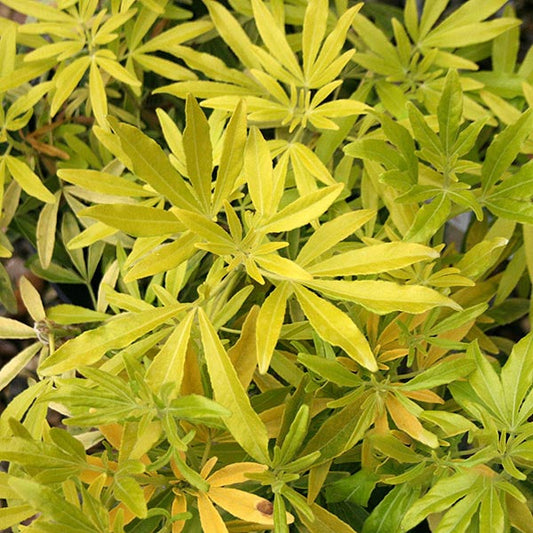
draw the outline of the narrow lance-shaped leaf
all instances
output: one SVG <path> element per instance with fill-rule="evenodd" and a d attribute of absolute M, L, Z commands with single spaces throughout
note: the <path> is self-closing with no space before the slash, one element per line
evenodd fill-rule
<path fill-rule="evenodd" d="M 373 372 L 379 370 L 376 361 L 368 342 L 352 320 L 346 314 L 329 302 L 300 286 L 294 285 L 295 291 L 301 307 L 312 326 L 325 341 L 340 347 L 353 359 L 359 364 Z"/>
<path fill-rule="evenodd" d="M 199 199 L 205 213 L 209 213 L 211 201 L 212 148 L 209 133 L 209 125 L 204 113 L 193 96 L 188 94 L 186 104 L 186 127 L 183 134 L 183 146 L 190 181 Z"/>
<path fill-rule="evenodd" d="M 167 156 L 158 144 L 133 126 L 122 124 L 111 117 L 109 121 L 113 129 L 119 137 L 122 149 L 130 161 L 122 161 L 127 165 L 131 163 L 133 172 L 172 202 L 175 206 L 199 211 L 200 204 L 181 177 L 171 164 Z"/>
<path fill-rule="evenodd" d="M 93 330 L 87 331 L 63 344 L 40 366 L 39 371 L 42 375 L 50 375 L 56 373 L 61 373 L 81 366 L 94 364 L 102 358 L 108 350 L 126 347 L 138 338 L 164 323 L 186 308 L 186 304 L 177 304 L 172 306 L 135 313 L 126 313 Z"/>
<path fill-rule="evenodd" d="M 38 251 L 39 259 L 43 268 L 48 268 L 51 262 L 54 249 L 59 201 L 61 194 L 59 190 L 55 195 L 55 202 L 45 204 L 42 209 L 38 219 L 36 230 L 37 247 Z"/>
<path fill-rule="evenodd" d="M 231 411 L 231 416 L 225 417 L 224 421 L 236 441 L 255 459 L 264 464 L 269 464 L 268 439 L 267 432 L 263 423 L 251 406 L 249 399 L 239 380 L 236 372 L 222 344 L 204 311 L 200 308 L 198 312 L 204 353 L 216 401 Z"/>
<path fill-rule="evenodd" d="M 267 372 L 275 347 L 279 338 L 284 319 L 287 300 L 291 291 L 290 285 L 286 282 L 282 282 L 279 286 L 275 288 L 262 305 L 258 313 L 256 329 L 257 355 L 259 370 L 263 375 Z"/>
<path fill-rule="evenodd" d="M 154 358 L 146 374 L 146 381 L 156 393 L 167 383 L 174 383 L 173 398 L 179 392 L 183 378 L 183 373 L 186 353 L 190 335 L 194 315 L 193 311 L 189 313 L 180 323 L 169 337 L 159 352 Z"/>
<path fill-rule="evenodd" d="M 245 149 L 244 169 L 250 195 L 255 208 L 258 213 L 262 215 L 269 215 L 272 207 L 273 185 L 273 179 L 272 162 L 269 150 L 267 144 L 258 128 L 252 127 Z"/>
<path fill-rule="evenodd" d="M 487 150 L 486 156 L 482 168 L 481 179 L 483 192 L 486 193 L 501 177 L 517 156 L 520 150 L 522 144 L 531 133 L 533 129 L 533 112 L 529 109 L 515 123 L 510 125 L 502 132 L 496 136 Z"/>
<path fill-rule="evenodd" d="M 56 200 L 55 196 L 43 185 L 39 177 L 31 170 L 27 164 L 12 156 L 6 156 L 5 158 L 9 172 L 26 193 L 48 203 L 54 203 Z"/>
<path fill-rule="evenodd" d="M 438 105 L 437 114 L 439 125 L 439 135 L 445 153 L 450 154 L 455 141 L 462 117 L 462 110 L 463 104 L 461 87 L 457 71 L 452 69 L 447 75 L 441 98 Z"/>

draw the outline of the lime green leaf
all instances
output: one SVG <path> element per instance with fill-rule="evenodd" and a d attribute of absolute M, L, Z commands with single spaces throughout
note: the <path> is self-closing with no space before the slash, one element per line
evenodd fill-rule
<path fill-rule="evenodd" d="M 54 78 L 56 86 L 55 94 L 52 100 L 50 113 L 53 117 L 58 112 L 62 105 L 72 93 L 84 75 L 91 62 L 91 58 L 88 56 L 83 56 L 76 59 L 71 63 L 60 71 Z"/>
<path fill-rule="evenodd" d="M 133 197 L 144 197 L 153 196 L 154 193 L 146 189 L 140 185 L 128 179 L 105 172 L 95 170 L 73 169 L 60 169 L 57 174 L 63 180 L 75 184 L 88 190 L 103 194 L 118 196 Z"/>
<path fill-rule="evenodd" d="M 68 304 L 59 304 L 47 309 L 47 318 L 57 323 L 66 325 L 96 322 L 100 322 L 109 318 L 109 315 L 89 309 L 84 308 L 76 305 Z"/>
<path fill-rule="evenodd" d="M 375 211 L 367 209 L 350 212 L 342 215 L 322 225 L 313 233 L 309 239 L 300 250 L 297 258 L 297 262 L 304 267 L 312 261 L 344 239 L 351 235 L 365 223 L 372 219 L 375 215 Z"/>
<path fill-rule="evenodd" d="M 418 211 L 414 221 L 404 237 L 407 240 L 414 242 L 421 242 L 428 241 L 444 224 L 447 220 L 451 208 L 451 204 L 450 200 L 446 194 L 440 194 L 429 203 L 424 204 Z"/>
<path fill-rule="evenodd" d="M 71 369 L 96 363 L 110 350 L 124 348 L 143 335 L 151 331 L 174 317 L 186 307 L 183 303 L 172 306 L 135 313 L 126 313 L 115 318 L 103 325 L 93 330 L 87 331 L 63 344 L 41 365 L 39 372 L 43 375 L 50 375 L 56 373 L 61 373 Z"/>
<path fill-rule="evenodd" d="M 485 273 L 496 264 L 503 250 L 502 249 L 508 244 L 508 240 L 502 237 L 495 237 L 497 238 L 482 241 L 469 249 L 463 256 L 456 266 L 461 270 L 461 274 L 469 277 L 473 279 L 477 279 Z"/>
<path fill-rule="evenodd" d="M 109 226 L 113 227 L 137 237 L 145 237 L 178 233 L 184 231 L 184 226 L 172 212 L 161 209 L 139 205 L 125 204 L 103 204 L 90 207 L 77 212 L 79 216 L 85 216 L 93 218 L 102 222 Z"/>
<path fill-rule="evenodd" d="M 315 373 L 320 377 L 340 386 L 351 387 L 356 387 L 361 385 L 361 379 L 336 360 L 325 359 L 325 358 L 302 353 L 298 355 L 298 361 L 310 370 Z"/>
<path fill-rule="evenodd" d="M 24 504 L 20 505 L 12 505 L 0 509 L 0 527 L 3 531 L 7 531 L 11 529 L 11 527 L 19 524 L 35 514 L 35 509 L 31 505 Z"/>
<path fill-rule="evenodd" d="M 21 351 L 0 369 L 0 390 L 4 389 L 25 367 L 37 353 L 41 347 L 40 343 L 35 343 Z"/>
<path fill-rule="evenodd" d="M 533 130 L 533 112 L 528 110 L 513 124 L 509 126 L 502 132 L 496 136 L 487 150 L 486 156 L 483 163 L 481 176 L 482 188 L 485 193 L 499 180 L 518 154 L 523 143 Z"/>
<path fill-rule="evenodd" d="M 241 446 L 245 450 L 255 459 L 264 464 L 269 464 L 268 439 L 266 428 L 256 412 L 251 407 L 248 396 L 242 386 L 235 370 L 213 327 L 202 309 L 198 310 L 203 347 L 208 369 L 217 402 L 231 411 L 231 416 L 225 417 L 224 421 L 233 436 Z"/>
<path fill-rule="evenodd" d="M 419 374 L 405 384 L 401 384 L 401 390 L 413 391 L 423 389 L 432 389 L 437 386 L 451 382 L 468 375 L 475 369 L 475 363 L 470 359 L 453 359 L 433 366 Z"/>
<path fill-rule="evenodd" d="M 246 141 L 246 108 L 244 102 L 240 102 L 236 108 L 227 126 L 214 190 L 212 214 L 218 213 L 221 207 L 223 202 L 227 200 L 233 191 L 238 177 L 243 165 L 243 153 Z"/>
<path fill-rule="evenodd" d="M 35 338 L 36 334 L 35 330 L 29 326 L 15 320 L 3 317 L 0 317 L 0 338 L 7 339 L 16 339 Z"/>
<path fill-rule="evenodd" d="M 315 503 L 311 503 L 311 509 L 315 518 L 311 521 L 308 517 L 300 513 L 300 517 L 303 523 L 310 533 L 356 533 L 354 529 L 344 522 L 336 515 Z"/>
<path fill-rule="evenodd" d="M 344 313 L 332 304 L 300 286 L 295 286 L 295 291 L 301 307 L 312 326 L 324 341 L 340 347 L 353 359 L 359 364 L 373 372 L 378 370 L 376 361 L 368 342 L 352 320 Z"/>
<path fill-rule="evenodd" d="M 317 290 L 330 297 L 343 300 L 353 301 L 379 314 L 384 314 L 399 310 L 411 313 L 422 313 L 437 306 L 446 306 L 460 311 L 460 306 L 449 298 L 433 290 L 423 286 L 403 285 L 385 281 L 348 281 L 326 280 L 315 280 L 311 282 L 305 282 L 306 285 Z"/>
<path fill-rule="evenodd" d="M 413 243 L 394 242 L 368 246 L 338 254 L 330 258 L 310 266 L 307 270 L 314 275 L 321 276 L 345 276 L 361 274 L 372 274 L 401 268 L 418 262 L 436 258 L 440 255 L 434 250 L 425 246 Z"/>
<path fill-rule="evenodd" d="M 156 393 L 167 383 L 173 383 L 173 397 L 179 392 L 184 375 L 184 371 L 185 357 L 189 340 L 194 315 L 193 311 L 188 314 L 173 331 L 159 352 L 154 358 L 146 374 L 146 381 Z"/>
<path fill-rule="evenodd" d="M 307 194 L 296 200 L 268 219 L 262 230 L 269 232 L 276 232 L 288 231 L 305 225 L 315 219 L 327 210 L 339 195 L 343 187 L 343 184 L 336 184 Z"/>
<path fill-rule="evenodd" d="M 288 283 L 283 282 L 272 291 L 261 306 L 257 319 L 256 330 L 257 355 L 259 372 L 265 374 L 268 370 L 273 353 L 281 332 L 285 314 L 287 300 L 291 292 L 291 288 Z"/>
<path fill-rule="evenodd" d="M 118 63 L 117 61 L 104 57 L 97 52 L 95 56 L 96 64 L 117 80 L 134 87 L 141 87 L 141 82 L 136 78 L 127 70 Z"/>
<path fill-rule="evenodd" d="M 321 43 L 326 31 L 329 7 L 327 0 L 311 0 L 308 3 L 305 13 L 302 36 L 302 44 L 303 64 L 304 74 L 306 79 L 310 78 L 312 71 L 313 64 L 320 48 Z"/>
<path fill-rule="evenodd" d="M 113 490 L 113 494 L 116 499 L 124 503 L 132 513 L 140 518 L 146 518 L 147 514 L 147 504 L 143 490 L 134 478 L 126 475 L 120 475 L 117 473 L 114 477 Z"/>
<path fill-rule="evenodd" d="M 185 153 L 187 168 L 190 180 L 203 208 L 205 213 L 209 213 L 211 194 L 212 154 L 212 148 L 209 133 L 209 126 L 206 117 L 193 96 L 189 94 L 187 97 L 186 108 L 186 127 L 183 134 L 183 148 Z"/>
<path fill-rule="evenodd" d="M 59 206 L 59 202 L 61 195 L 61 191 L 58 191 L 55 195 L 55 202 L 45 204 L 42 209 L 38 219 L 36 230 L 37 247 L 38 251 L 39 259 L 43 268 L 48 268 L 52 259 L 54 249 L 56 232 L 57 216 Z"/>
<path fill-rule="evenodd" d="M 133 126 L 122 124 L 110 119 L 110 123 L 120 139 L 121 145 L 131 162 L 132 166 L 132 171 L 154 188 L 158 192 L 166 197 L 176 206 L 194 210 L 199 208 L 198 202 L 184 181 L 171 164 L 167 156 L 158 144 Z M 128 160 L 123 163 L 129 164 Z"/>
<path fill-rule="evenodd" d="M 31 170 L 27 164 L 12 156 L 5 156 L 8 169 L 12 176 L 22 188 L 28 194 L 48 203 L 54 203 L 56 200 L 55 196 L 43 185 L 39 177 Z"/>
<path fill-rule="evenodd" d="M 9 483 L 20 495 L 24 499 L 36 510 L 44 514 L 54 522 L 54 527 L 59 528 L 65 533 L 94 533 L 98 530 L 88 519 L 79 507 L 67 501 L 64 496 L 57 493 L 51 488 L 27 479 L 12 478 Z"/>
<path fill-rule="evenodd" d="M 231 237 L 218 225 L 201 214 L 181 209 L 175 210 L 177 216 L 186 227 L 191 231 L 195 233 L 207 241 L 218 245 L 227 250 L 225 253 L 232 253 L 235 249 L 235 245 Z"/>
<path fill-rule="evenodd" d="M 252 127 L 245 147 L 244 170 L 248 185 L 249 193 L 255 208 L 260 215 L 267 216 L 271 213 L 272 209 L 276 207 L 272 205 L 273 191 L 273 181 L 272 162 L 269 150 L 267 144 L 258 128 Z"/>
<path fill-rule="evenodd" d="M 92 61 L 90 66 L 89 77 L 89 91 L 91 104 L 94 115 L 98 124 L 103 127 L 107 127 L 107 122 L 106 117 L 108 113 L 107 98 L 105 88 L 101 73 L 94 61 Z"/>
<path fill-rule="evenodd" d="M 33 63 L 27 65 L 25 64 L 7 75 L 2 76 L 0 79 L 0 94 L 19 86 L 41 76 L 56 65 L 56 59 L 52 59 L 50 60 L 46 60 Z"/>

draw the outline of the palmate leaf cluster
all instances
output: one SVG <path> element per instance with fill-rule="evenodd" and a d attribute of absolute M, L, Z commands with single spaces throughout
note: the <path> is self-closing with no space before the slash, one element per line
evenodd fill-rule
<path fill-rule="evenodd" d="M 90 301 L 46 306 L 37 290 L 24 276 L 16 288 L 31 319 L 0 318 L 0 337 L 20 340 L 21 352 L 0 370 L 0 388 L 4 388 L 36 357 L 37 376 L 0 414 L 0 459 L 8 468 L 0 474 L 0 528 L 31 532 L 187 532 L 266 531 L 396 533 L 422 527 L 438 533 L 533 532 L 530 474 L 533 466 L 533 350 L 531 334 L 514 343 L 497 329 L 530 314 L 533 267 L 533 112 L 533 52 L 518 61 L 519 22 L 504 0 L 469 0 L 453 12 L 445 0 L 427 1 L 421 11 L 412 0 L 400 11 L 374 2 L 229 0 L 179 5 L 165 0 L 58 0 L 53 6 L 32 0 L 3 0 L 4 4 L 28 17 L 24 25 L 0 18 L 0 54 L 2 226 L 0 254 L 10 258 L 16 239 L 27 239 L 37 251 L 28 264 L 34 273 L 53 284 L 85 286 Z M 0 300 L 10 312 L 17 307 L 6 269 L 1 266 Z M 62 428 L 50 425 L 49 409 L 62 415 Z"/>

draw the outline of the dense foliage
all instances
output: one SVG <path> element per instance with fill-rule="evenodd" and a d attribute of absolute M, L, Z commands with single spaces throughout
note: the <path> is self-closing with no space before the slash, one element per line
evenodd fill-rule
<path fill-rule="evenodd" d="M 407 1 L 403 11 L 374 2 L 353 5 L 345 0 L 229 0 L 179 5 L 169 0 L 57 0 L 51 5 L 32 0 L 2 0 L 27 18 L 23 24 L 0 18 L 0 173 L 3 208 L 0 256 L 10 257 L 15 242 L 25 238 L 36 250 L 28 265 L 36 276 L 63 287 L 85 286 L 88 301 L 45 307 L 38 290 L 24 276 L 16 288 L 32 320 L 0 319 L 0 338 L 20 340 L 22 351 L 0 370 L 0 390 L 38 357 L 37 375 L 0 415 L 0 499 L 0 527 L 22 532 L 240 532 L 263 531 L 395 533 L 414 530 L 441 533 L 532 532 L 533 398 L 533 335 L 513 343 L 501 330 L 530 313 L 533 269 L 533 161 L 533 51 L 518 61 L 520 22 L 503 0 L 470 0 L 458 9 L 447 10 L 448 0 Z M 0 299 L 8 311 L 16 312 L 16 297 L 5 268 L 0 265 Z M 62 415 L 62 425 L 49 422 L 52 410 Z"/>

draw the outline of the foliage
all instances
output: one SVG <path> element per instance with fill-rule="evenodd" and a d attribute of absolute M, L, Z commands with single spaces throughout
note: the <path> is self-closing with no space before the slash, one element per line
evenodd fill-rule
<path fill-rule="evenodd" d="M 419 14 L 415 0 L 398 12 L 376 3 L 234 0 L 179 7 L 168 0 L 62 0 L 47 6 L 35 0 L 3 0 L 4 4 L 29 17 L 24 25 L 0 18 L 0 50 L 2 225 L 0 255 L 10 257 L 16 239 L 26 238 L 37 251 L 28 264 L 35 274 L 52 283 L 85 286 L 90 302 L 45 306 L 33 285 L 23 277 L 18 289 L 34 327 L 9 317 L 0 317 L 0 338 L 21 340 L 22 351 L 0 370 L 0 388 L 6 387 L 35 356 L 39 360 L 37 375 L 0 415 L 0 459 L 9 465 L 0 475 L 0 528 L 31 532 L 226 532 L 274 531 L 393 533 L 412 530 L 421 523 L 436 533 L 533 531 L 530 475 L 533 465 L 533 337 L 529 334 L 515 344 L 497 329 L 529 314 L 533 271 L 533 112 L 533 51 L 518 62 L 519 22 L 504 0 L 469 0 L 453 12 L 445 0 L 427 1 Z M 17 305 L 3 265 L 0 300 L 12 312 Z M 47 418 L 49 408 L 63 415 L 63 427 L 52 427 Z M 452 239 L 450 233 L 463 220 L 468 228 Z"/>

